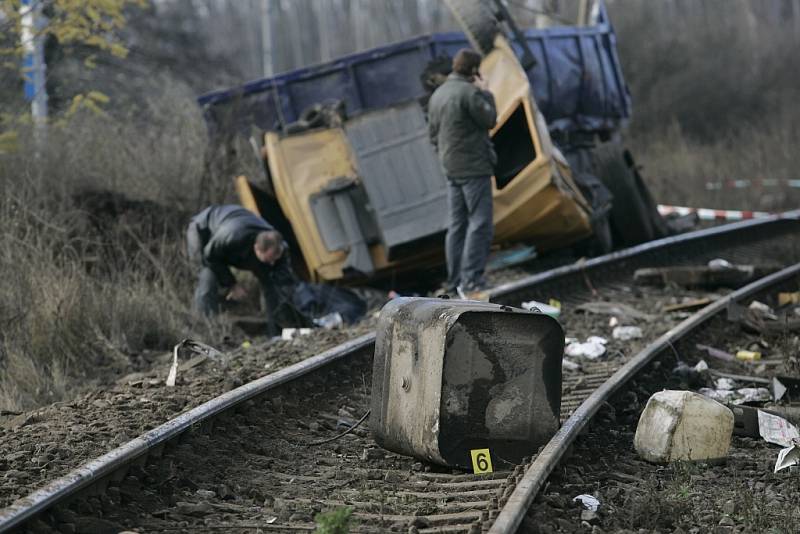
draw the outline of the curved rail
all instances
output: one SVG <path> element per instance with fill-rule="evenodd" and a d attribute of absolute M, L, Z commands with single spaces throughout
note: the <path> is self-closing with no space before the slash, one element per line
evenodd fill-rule
<path fill-rule="evenodd" d="M 0 532 L 17 527 L 60 501 L 73 495 L 141 458 L 194 426 L 246 401 L 328 364 L 367 351 L 373 351 L 374 334 L 366 334 L 308 359 L 238 387 L 190 410 L 126 443 L 104 455 L 89 462 L 22 499 L 0 512 Z"/>
<path fill-rule="evenodd" d="M 372 352 L 376 334 L 370 333 L 338 346 L 323 353 L 234 389 L 187 412 L 70 472 L 0 511 L 0 533 L 18 527 L 58 503 L 102 482 L 137 461 L 158 453 L 165 444 L 190 429 L 242 403 L 290 381 L 335 362 Z M 693 246 L 706 247 L 709 239 L 737 244 L 743 235 L 751 231 L 762 235 L 781 231 L 797 233 L 800 228 L 800 212 L 791 212 L 765 219 L 745 221 L 663 239 L 572 265 L 555 269 L 500 286 L 489 292 L 492 302 L 517 304 L 532 293 L 546 291 L 554 285 L 571 284 L 594 272 L 602 273 L 624 264 L 624 269 L 613 269 L 618 274 L 631 271 L 633 259 L 644 261 L 654 254 L 663 254 Z M 538 489 L 536 481 L 529 481 L 527 476 L 513 493 L 514 503 L 525 503 Z M 498 516 L 498 525 L 501 518 L 510 529 L 516 520 L 505 511 Z M 592 413 L 578 409 L 569 421 L 576 417 L 586 419 L 578 426 L 583 427 Z M 637 366 L 632 362 L 618 373 L 635 373 L 644 363 Z M 671 332 L 660 338 L 669 340 Z M 569 428 L 576 426 L 577 422 L 571 422 Z M 492 532 L 505 532 L 494 528 Z M 522 493 L 524 487 L 530 488 Z"/>
<path fill-rule="evenodd" d="M 729 303 L 738 301 L 778 283 L 800 274 L 800 263 L 799 263 L 754 282 L 705 307 L 663 335 L 636 355 L 607 381 L 593 392 L 573 413 L 538 455 L 514 490 L 489 531 L 490 534 L 498 534 L 516 532 L 533 500 L 565 453 L 568 447 L 577 437 L 604 403 L 621 387 L 625 384 L 658 355 L 671 347 L 676 342 L 719 313 L 725 310 Z"/>

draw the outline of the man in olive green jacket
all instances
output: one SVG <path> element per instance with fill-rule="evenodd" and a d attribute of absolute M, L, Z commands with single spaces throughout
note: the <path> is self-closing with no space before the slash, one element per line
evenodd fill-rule
<path fill-rule="evenodd" d="M 446 80 L 433 94 L 428 105 L 430 139 L 437 151 L 448 180 L 449 221 L 446 242 L 446 255 L 448 275 L 448 290 L 461 293 L 477 291 L 486 288 L 484 272 L 493 235 L 491 178 L 497 158 L 488 132 L 496 124 L 496 109 L 493 95 L 483 88 L 479 72 L 481 56 L 472 50 L 462 49 L 453 59 L 453 71 Z"/>

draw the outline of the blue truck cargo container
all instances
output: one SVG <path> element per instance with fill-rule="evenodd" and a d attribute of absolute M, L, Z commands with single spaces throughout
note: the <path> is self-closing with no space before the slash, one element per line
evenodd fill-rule
<path fill-rule="evenodd" d="M 278 130 L 280 125 L 296 121 L 304 110 L 323 101 L 340 100 L 345 103 L 348 115 L 383 108 L 426 96 L 419 78 L 430 61 L 441 56 L 453 56 L 458 49 L 469 46 L 467 38 L 459 31 L 422 36 L 346 56 L 324 63 L 291 71 L 274 77 L 256 80 L 234 88 L 208 93 L 198 98 L 212 136 L 224 132 L 241 132 L 249 135 L 253 127 L 263 130 Z M 617 55 L 615 34 L 603 9 L 597 25 L 578 27 L 569 26 L 526 30 L 524 35 L 537 63 L 527 72 L 538 105 L 552 132 L 608 132 L 616 130 L 631 116 L 631 101 Z"/>

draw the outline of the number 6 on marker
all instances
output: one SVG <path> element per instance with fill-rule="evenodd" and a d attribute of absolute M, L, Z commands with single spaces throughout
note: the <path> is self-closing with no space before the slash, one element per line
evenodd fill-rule
<path fill-rule="evenodd" d="M 475 474 L 491 473 L 493 471 L 489 449 L 475 449 L 470 451 L 471 455 L 474 475 Z"/>

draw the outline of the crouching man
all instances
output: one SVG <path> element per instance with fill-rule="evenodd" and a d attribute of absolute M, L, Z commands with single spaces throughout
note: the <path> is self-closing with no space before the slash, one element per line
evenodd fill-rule
<path fill-rule="evenodd" d="M 228 300 L 238 300 L 244 297 L 245 291 L 230 271 L 230 267 L 252 272 L 260 282 L 268 315 L 268 335 L 279 334 L 276 319 L 278 309 L 291 295 L 297 281 L 290 264 L 287 246 L 281 234 L 262 218 L 238 205 L 212 205 L 191 218 L 187 231 L 187 245 L 189 257 L 198 269 L 198 282 L 194 293 L 193 310 L 209 318 L 218 313 L 220 290 L 224 289 Z"/>

